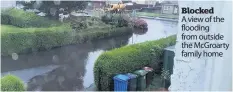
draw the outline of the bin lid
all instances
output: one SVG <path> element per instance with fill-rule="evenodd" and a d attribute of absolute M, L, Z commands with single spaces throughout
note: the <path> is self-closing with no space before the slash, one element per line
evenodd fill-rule
<path fill-rule="evenodd" d="M 131 79 L 136 78 L 138 76 L 135 74 L 129 73 L 125 74 Z"/>
<path fill-rule="evenodd" d="M 146 71 L 150 72 L 153 71 L 153 68 L 147 67 L 142 68 Z"/>
<path fill-rule="evenodd" d="M 125 75 L 121 74 L 117 74 L 119 75 L 114 76 L 114 79 L 119 80 L 119 79 L 125 81 L 129 80 L 129 77 Z"/>
<path fill-rule="evenodd" d="M 143 76 L 147 74 L 148 72 L 144 70 L 138 70 L 134 72 L 135 74 Z"/>

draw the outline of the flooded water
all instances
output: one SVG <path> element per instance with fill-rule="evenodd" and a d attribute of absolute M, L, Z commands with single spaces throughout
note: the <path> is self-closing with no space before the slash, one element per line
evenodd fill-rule
<path fill-rule="evenodd" d="M 177 30 L 177 22 L 161 21 L 157 20 L 145 19 L 148 24 L 148 30 L 143 33 L 139 31 L 135 31 L 135 34 L 126 36 L 104 39 L 83 44 L 71 45 L 61 47 L 52 49 L 48 51 L 42 51 L 34 53 L 18 55 L 18 57 L 15 61 L 11 56 L 5 57 L 1 57 L 2 70 L 1 73 L 3 76 L 10 73 L 19 77 L 24 81 L 27 86 L 28 90 L 32 90 L 33 91 L 37 90 L 48 91 L 78 91 L 83 90 L 89 86 L 94 83 L 94 79 L 93 70 L 94 64 L 99 55 L 105 51 L 127 45 L 144 42 L 146 41 L 155 40 L 166 37 L 170 35 L 176 34 Z"/>

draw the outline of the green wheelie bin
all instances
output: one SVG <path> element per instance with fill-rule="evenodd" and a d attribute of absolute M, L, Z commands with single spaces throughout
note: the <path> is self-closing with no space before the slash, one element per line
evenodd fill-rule
<path fill-rule="evenodd" d="M 134 72 L 134 74 L 138 75 L 137 80 L 137 86 L 136 90 L 139 91 L 144 91 L 142 90 L 146 89 L 146 75 L 148 72 L 144 70 L 138 70 Z"/>

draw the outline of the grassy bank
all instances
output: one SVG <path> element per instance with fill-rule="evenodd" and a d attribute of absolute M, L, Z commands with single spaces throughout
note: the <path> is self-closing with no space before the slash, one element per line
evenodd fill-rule
<path fill-rule="evenodd" d="M 108 91 L 113 90 L 113 76 L 114 76 L 119 73 L 126 73 L 133 72 L 138 69 L 140 69 L 145 66 L 154 63 L 159 62 L 162 56 L 163 48 L 173 45 L 176 43 L 176 36 L 169 36 L 171 37 L 164 38 L 154 41 L 150 41 L 132 45 L 119 48 L 109 51 L 105 52 L 101 55 L 100 55 L 95 63 L 94 70 L 95 85 L 96 85 L 99 90 Z"/>
<path fill-rule="evenodd" d="M 40 48 L 45 49 L 49 49 L 53 47 L 66 45 L 71 44 L 82 43 L 88 41 L 94 40 L 95 39 L 99 39 L 107 37 L 117 36 L 122 35 L 126 35 L 131 33 L 131 30 L 126 30 L 129 28 L 125 27 L 118 28 L 106 27 L 95 27 L 83 29 L 82 31 L 72 31 L 72 29 L 68 26 L 70 25 L 62 25 L 53 27 L 45 28 L 21 28 L 9 25 L 1 25 L 1 32 L 2 54 L 3 56 L 7 55 L 11 55 L 13 53 L 23 53 L 27 52 L 36 51 Z"/>
<path fill-rule="evenodd" d="M 142 16 L 155 17 L 167 18 L 172 19 L 178 19 L 179 17 L 179 15 L 165 14 L 152 13 L 144 12 L 137 12 L 137 14 L 136 12 L 137 16 Z"/>

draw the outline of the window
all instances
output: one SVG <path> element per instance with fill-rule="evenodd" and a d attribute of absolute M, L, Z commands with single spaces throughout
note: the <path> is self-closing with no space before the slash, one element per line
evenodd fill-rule
<path fill-rule="evenodd" d="M 171 7 L 168 6 L 164 6 L 164 10 L 167 10 Z"/>

